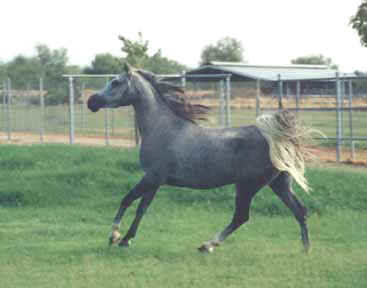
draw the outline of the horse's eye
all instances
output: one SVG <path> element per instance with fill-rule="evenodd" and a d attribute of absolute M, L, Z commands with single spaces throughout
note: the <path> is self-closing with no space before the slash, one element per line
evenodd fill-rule
<path fill-rule="evenodd" d="M 115 88 L 119 85 L 119 81 L 117 80 L 113 80 L 111 83 L 111 88 Z"/>

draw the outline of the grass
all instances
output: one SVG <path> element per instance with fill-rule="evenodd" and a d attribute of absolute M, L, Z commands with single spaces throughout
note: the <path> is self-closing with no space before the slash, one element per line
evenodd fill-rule
<path fill-rule="evenodd" d="M 298 225 L 288 211 L 269 189 L 259 192 L 253 202 L 251 219 L 211 255 L 202 255 L 195 249 L 222 229 L 232 217 L 233 205 L 233 187 L 204 191 L 163 187 L 157 196 L 142 223 L 131 248 L 107 247 L 107 238 L 112 220 L 121 198 L 141 177 L 137 151 L 112 148 L 98 148 L 62 145 L 10 146 L 2 145 L 0 151 L 0 287 L 211 287 L 367 287 L 367 217 L 366 169 L 343 166 L 324 167 L 315 166 L 308 170 L 308 176 L 314 190 L 309 197 L 295 187 L 297 192 L 310 210 L 309 227 L 311 236 L 312 250 L 307 256 L 302 252 Z M 122 225 L 122 231 L 126 231 L 135 214 L 136 203 L 127 212 Z"/>

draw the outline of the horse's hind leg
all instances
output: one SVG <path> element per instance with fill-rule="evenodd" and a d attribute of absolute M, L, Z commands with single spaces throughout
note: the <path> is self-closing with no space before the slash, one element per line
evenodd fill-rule
<path fill-rule="evenodd" d="M 212 252 L 216 246 L 218 246 L 232 233 L 239 227 L 244 223 L 249 220 L 249 210 L 252 199 L 256 193 L 258 191 L 265 185 L 256 181 L 244 181 L 236 184 L 236 188 L 235 209 L 233 217 L 231 222 L 222 232 L 217 235 L 211 240 L 205 243 L 200 247 L 199 246 L 199 251 L 204 252 Z"/>
<path fill-rule="evenodd" d="M 294 194 L 292 190 L 292 179 L 287 172 L 283 172 L 269 184 L 270 186 L 276 194 L 285 204 L 293 213 L 295 217 L 299 223 L 301 228 L 301 234 L 305 252 L 308 252 L 310 244 L 309 242 L 308 231 L 306 221 L 307 211 L 305 207 L 301 203 Z"/>

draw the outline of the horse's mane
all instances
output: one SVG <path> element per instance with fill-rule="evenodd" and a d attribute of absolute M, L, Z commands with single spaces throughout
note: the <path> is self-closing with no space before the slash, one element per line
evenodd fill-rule
<path fill-rule="evenodd" d="M 137 70 L 136 72 L 151 84 L 165 105 L 167 105 L 170 110 L 180 117 L 190 121 L 191 122 L 196 123 L 196 120 L 207 120 L 207 115 L 210 109 L 209 107 L 203 105 L 197 104 L 192 104 L 186 100 L 184 90 L 180 87 L 164 81 L 159 80 L 153 73 L 147 71 L 141 70 Z"/>

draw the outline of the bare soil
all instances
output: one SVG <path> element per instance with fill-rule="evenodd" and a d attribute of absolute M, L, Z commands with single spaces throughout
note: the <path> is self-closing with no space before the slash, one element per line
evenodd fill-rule
<path fill-rule="evenodd" d="M 11 141 L 8 141 L 6 133 L 0 132 L 0 144 L 15 144 L 24 145 L 37 144 L 41 143 L 40 135 L 32 133 L 23 133 L 13 132 L 11 136 Z M 367 150 L 356 150 L 354 160 L 349 150 L 342 149 L 341 159 L 344 163 L 367 167 Z M 335 148 L 319 147 L 312 147 L 311 150 L 315 157 L 316 161 L 324 163 L 336 163 L 336 155 Z M 102 146 L 106 145 L 104 136 L 92 135 L 87 136 L 75 136 L 74 144 L 97 146 Z M 110 136 L 108 144 L 112 146 L 127 147 L 135 147 L 135 141 L 131 139 L 125 139 L 118 136 Z M 48 134 L 44 136 L 44 143 L 58 143 L 69 144 L 69 136 L 65 134 Z"/>
<path fill-rule="evenodd" d="M 18 144 L 22 145 L 37 144 L 41 143 L 41 138 L 39 134 L 19 132 L 13 132 L 11 135 L 11 141 L 9 141 L 6 134 L 0 131 L 0 144 Z M 95 135 L 83 136 L 77 136 L 76 134 L 74 141 L 75 144 L 98 146 L 106 145 L 106 140 L 105 142 L 104 136 Z M 69 144 L 69 135 L 63 134 L 45 134 L 44 137 L 43 143 L 52 144 L 60 143 L 61 144 Z M 110 136 L 108 144 L 112 146 L 131 147 L 135 147 L 135 142 L 129 139 L 124 139 L 120 137 Z"/>

